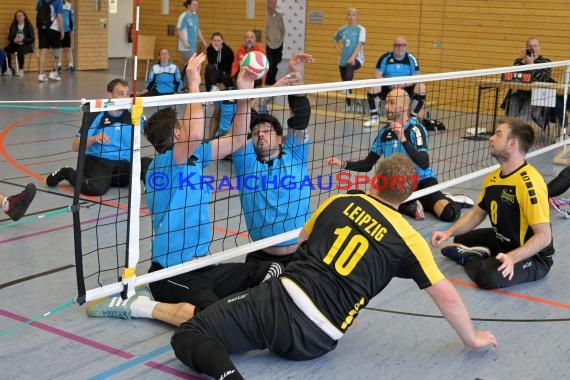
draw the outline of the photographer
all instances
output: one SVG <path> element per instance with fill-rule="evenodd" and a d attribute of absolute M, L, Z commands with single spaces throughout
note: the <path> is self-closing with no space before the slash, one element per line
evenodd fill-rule
<path fill-rule="evenodd" d="M 535 106 L 531 106 L 531 91 L 523 90 L 510 90 L 500 108 L 505 109 L 506 116 L 518 117 L 528 122 L 534 121 L 540 128 L 545 128 L 549 121 L 549 117 L 548 108 Z M 521 49 L 519 58 L 515 59 L 513 65 L 516 66 L 551 62 L 551 60 L 545 57 L 540 54 L 541 49 L 540 42 L 537 37 L 530 37 L 526 43 L 526 49 Z M 532 70 L 532 82 L 555 82 L 551 77 L 551 68 L 543 68 L 541 69 Z"/>

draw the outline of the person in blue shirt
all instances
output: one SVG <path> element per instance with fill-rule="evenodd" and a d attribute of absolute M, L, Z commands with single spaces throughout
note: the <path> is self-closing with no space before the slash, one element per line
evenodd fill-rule
<path fill-rule="evenodd" d="M 310 178 L 307 166 L 309 162 L 310 139 L 307 129 L 311 113 L 311 106 L 306 95 L 289 95 L 288 101 L 292 116 L 287 120 L 288 132 L 286 136 L 279 120 L 273 116 L 265 113 L 252 114 L 250 127 L 252 136 L 243 149 L 238 150 L 232 154 L 233 163 L 237 174 L 244 182 L 238 184 L 242 209 L 250 237 L 255 241 L 297 229 L 302 227 L 310 215 L 310 185 L 302 186 L 303 179 Z M 245 261 L 278 261 L 285 266 L 291 261 L 298 242 L 296 238 L 248 254 Z M 313 56 L 298 52 L 289 61 L 289 73 L 301 73 L 305 62 L 314 62 Z M 290 74 L 276 82 L 275 86 L 301 84 L 302 78 L 297 74 Z"/>
<path fill-rule="evenodd" d="M 420 75 L 420 67 L 417 58 L 411 53 L 407 51 L 407 41 L 405 37 L 401 36 L 397 36 L 394 40 L 393 45 L 393 50 L 387 52 L 381 56 L 377 62 L 374 74 L 376 79 Z M 379 126 L 379 111 L 376 105 L 376 99 L 378 96 L 381 100 L 385 100 L 388 93 L 395 88 L 402 88 L 407 92 L 411 99 L 411 103 L 410 110 L 413 117 L 418 115 L 424 103 L 427 90 L 425 83 L 405 83 L 390 86 L 378 87 L 372 87 L 368 89 L 368 101 L 371 112 L 371 118 L 362 125 L 366 128 Z"/>
<path fill-rule="evenodd" d="M 215 159 L 219 159 L 244 146 L 247 138 L 248 112 L 248 99 L 238 100 L 233 132 L 227 136 L 204 142 L 204 111 L 201 103 L 186 104 L 183 119 L 178 119 L 174 108 L 165 108 L 153 114 L 145 124 L 144 134 L 157 150 L 154 158 L 150 164 L 146 175 L 148 207 L 151 213 L 153 226 L 151 272 L 174 266 L 207 255 L 212 237 L 212 228 L 209 210 L 210 206 L 210 187 L 201 185 L 203 170 Z M 118 302 L 118 297 L 109 297 L 90 302 L 87 307 L 88 315 L 96 317 L 119 317 L 127 319 L 134 317 L 152 318 L 177 326 L 189 319 L 199 310 L 230 294 L 258 284 L 262 280 L 281 273 L 281 266 L 276 263 L 267 262 L 263 263 L 227 263 L 210 266 L 151 283 L 150 288 L 154 301 L 145 289 L 137 289 L 137 294 L 125 302 Z M 190 92 L 199 93 L 201 66 L 205 59 L 205 54 L 192 55 L 188 62 L 186 71 L 189 78 Z M 252 89 L 255 75 L 243 68 L 237 80 L 239 89 Z M 157 178 L 168 179 L 167 183 L 157 181 Z"/>
<path fill-rule="evenodd" d="M 127 110 L 118 110 L 116 111 L 106 111 L 87 114 L 83 121 L 82 126 L 72 143 L 72 150 L 78 153 L 80 146 L 80 137 L 83 130 L 88 128 L 85 155 L 85 163 L 81 187 L 82 194 L 99 196 L 106 193 L 111 186 L 122 187 L 129 185 L 131 168 L 131 147 L 133 126 L 131 112 Z M 66 180 L 74 187 L 76 180 L 76 170 L 70 167 L 64 167 L 48 175 L 45 182 L 48 187 L 56 187 L 61 181 Z M 129 86 L 125 80 L 118 78 L 107 83 L 107 95 L 108 99 L 129 97 Z M 141 119 L 141 128 L 145 125 Z"/>
<path fill-rule="evenodd" d="M 199 23 L 199 17 L 197 13 L 199 1 L 197 0 L 185 0 L 183 6 L 186 8 L 184 12 L 180 14 L 177 23 L 178 50 L 182 58 L 184 63 L 188 62 L 189 58 L 199 50 L 197 44 L 199 39 L 205 49 L 207 48 L 207 44 L 203 36 Z M 184 75 L 184 88 L 188 87 L 186 79 Z"/>
<path fill-rule="evenodd" d="M 339 55 L 339 68 L 342 81 L 352 81 L 354 77 L 354 72 L 360 68 L 364 62 L 364 52 L 363 47 L 366 40 L 366 29 L 357 23 L 358 12 L 356 8 L 348 8 L 347 15 L 348 24 L 339 28 L 333 38 L 334 45 Z M 352 112 L 351 99 L 347 97 L 345 112 Z"/>
<path fill-rule="evenodd" d="M 159 62 L 153 65 L 148 75 L 145 90 L 139 95 L 151 96 L 168 95 L 182 92 L 182 79 L 180 69 L 175 64 L 170 61 L 170 55 L 168 49 L 162 48 L 159 52 Z"/>
<path fill-rule="evenodd" d="M 61 42 L 61 46 L 66 57 L 68 65 L 68 69 L 71 74 L 75 72 L 72 45 L 74 37 L 75 25 L 75 15 L 73 9 L 72 3 L 67 0 L 63 0 L 63 11 L 64 33 L 64 37 Z M 57 63 L 57 70 L 60 74 L 63 70 L 61 60 L 61 54 L 59 54 L 59 60 Z"/>
<path fill-rule="evenodd" d="M 388 157 L 396 153 L 403 153 L 416 165 L 419 178 L 417 185 L 417 190 L 438 184 L 435 173 L 429 163 L 428 144 L 428 136 L 424 127 L 416 118 L 410 117 L 410 98 L 404 89 L 394 89 L 387 94 L 387 115 L 390 123 L 380 130 L 366 158 L 358 161 L 343 161 L 334 157 L 327 159 L 327 165 L 353 171 L 364 172 L 370 171 L 381 156 Z M 402 203 L 397 211 L 420 220 L 424 219 L 424 209 L 446 222 L 455 221 L 461 214 L 461 207 L 473 207 L 473 201 L 464 196 L 459 197 L 460 202 L 456 202 L 440 191 L 436 191 L 413 201 Z"/>

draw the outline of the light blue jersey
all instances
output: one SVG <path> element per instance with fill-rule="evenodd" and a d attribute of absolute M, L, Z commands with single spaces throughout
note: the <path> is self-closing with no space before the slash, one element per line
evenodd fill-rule
<path fill-rule="evenodd" d="M 199 18 L 196 13 L 190 14 L 183 12 L 179 17 L 177 27 L 177 29 L 183 31 L 186 35 L 189 46 L 189 48 L 185 47 L 180 39 L 178 39 L 178 51 L 184 51 L 197 52 L 197 43 L 199 27 Z"/>
<path fill-rule="evenodd" d="M 310 214 L 310 186 L 302 186 L 303 179 L 310 177 L 307 168 L 309 154 L 310 142 L 298 142 L 292 135 L 288 135 L 283 146 L 281 155 L 265 163 L 258 160 L 252 141 L 248 141 L 245 148 L 233 153 L 233 163 L 238 175 L 243 179 L 247 176 L 253 180 L 247 180 L 247 186 L 241 186 L 240 191 L 241 204 L 247 227 L 251 238 L 255 241 L 303 227 Z M 297 238 L 276 245 L 280 246 L 287 246 L 297 243 Z"/>
<path fill-rule="evenodd" d="M 366 29 L 360 25 L 351 25 L 347 24 L 338 29 L 333 39 L 337 43 L 342 40 L 343 48 L 339 61 L 339 66 L 346 66 L 347 60 L 351 57 L 359 42 L 364 45 L 366 38 Z M 356 60 L 359 61 L 361 65 L 364 63 L 364 48 L 362 46 L 356 55 Z"/>
<path fill-rule="evenodd" d="M 164 65 L 158 63 L 153 65 L 147 79 L 146 87 L 150 92 L 154 91 L 161 95 L 178 93 L 182 92 L 182 80 L 180 70 L 175 64 L 171 63 Z"/>
<path fill-rule="evenodd" d="M 380 130 L 370 150 L 380 156 L 389 157 L 397 152 L 408 156 L 407 152 L 395 133 L 392 130 L 389 124 Z M 417 150 L 421 152 L 428 152 L 428 135 L 423 125 L 415 119 L 409 119 L 407 124 L 404 127 L 404 133 L 406 137 Z M 416 165 L 419 177 L 420 175 L 422 180 L 428 178 L 435 177 L 435 174 L 430 165 L 427 169 L 423 169 Z"/>
<path fill-rule="evenodd" d="M 90 145 L 86 150 L 85 154 L 110 160 L 119 161 L 131 161 L 131 145 L 133 126 L 130 111 L 122 111 L 117 116 L 105 111 L 99 113 L 93 114 L 93 119 L 87 121 L 83 127 L 88 127 L 87 137 L 91 137 L 103 132 L 109 137 L 109 141 L 102 144 L 96 143 Z M 144 127 L 144 119 L 141 119 L 141 134 Z M 76 135 L 77 137 L 81 136 L 81 130 Z"/>
<path fill-rule="evenodd" d="M 146 176 L 148 207 L 152 214 L 153 235 L 152 246 L 152 261 L 159 264 L 164 268 L 183 263 L 197 257 L 207 255 L 212 236 L 212 229 L 209 210 L 211 193 L 208 186 L 201 186 L 203 169 L 208 166 L 212 156 L 212 148 L 211 143 L 200 144 L 187 163 L 177 164 L 173 156 L 173 149 L 161 154 L 157 154 L 149 166 Z"/>

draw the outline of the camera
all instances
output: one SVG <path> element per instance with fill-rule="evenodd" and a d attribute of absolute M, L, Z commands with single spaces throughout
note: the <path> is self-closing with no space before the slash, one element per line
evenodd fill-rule
<path fill-rule="evenodd" d="M 530 57 L 534 55 L 534 53 L 533 49 L 527 49 L 525 50 L 526 56 L 529 56 Z"/>

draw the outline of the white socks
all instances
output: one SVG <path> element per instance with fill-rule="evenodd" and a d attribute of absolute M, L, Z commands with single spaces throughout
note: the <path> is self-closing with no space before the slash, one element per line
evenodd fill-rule
<path fill-rule="evenodd" d="M 3 211 L 8 211 L 9 205 L 8 197 L 5 197 L 1 205 Z"/>
<path fill-rule="evenodd" d="M 152 300 L 148 297 L 141 296 L 132 302 L 131 307 L 131 313 L 132 317 L 141 318 L 152 318 L 152 313 L 154 309 L 159 302 Z"/>

